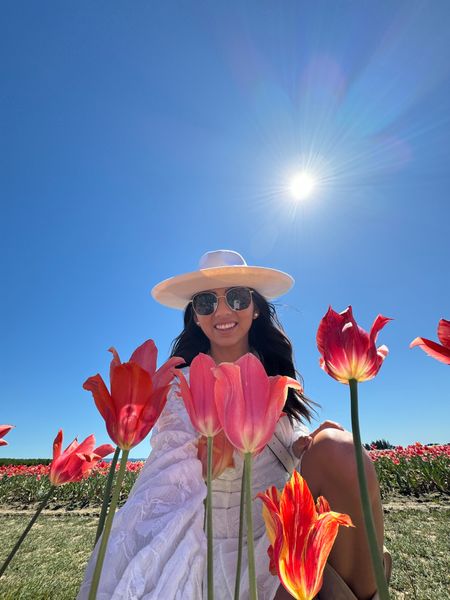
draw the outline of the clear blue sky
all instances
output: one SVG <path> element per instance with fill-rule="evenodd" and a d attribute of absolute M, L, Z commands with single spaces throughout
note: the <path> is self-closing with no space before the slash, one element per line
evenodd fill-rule
<path fill-rule="evenodd" d="M 396 444 L 449 441 L 449 368 L 408 345 L 416 335 L 435 339 L 439 318 L 450 318 L 449 236 L 450 40 L 448 35 L 449 1 L 351 1 L 143 2 L 18 2 L 2 1 L 0 29 L 1 321 L 0 423 L 14 424 L 2 457 L 48 457 L 58 428 L 63 427 L 66 442 L 94 433 L 99 444 L 108 442 L 104 424 L 82 382 L 98 371 L 107 379 L 110 356 L 106 349 L 114 344 L 124 361 L 141 342 L 152 337 L 160 348 L 160 362 L 167 357 L 171 342 L 181 329 L 182 313 L 155 304 L 148 292 L 162 278 L 196 269 L 199 257 L 207 250 L 227 247 L 241 252 L 250 264 L 272 266 L 291 273 L 296 279 L 295 289 L 278 302 L 280 317 L 295 347 L 296 365 L 304 377 L 306 393 L 321 404 L 320 418 L 331 418 L 350 428 L 349 391 L 319 369 L 315 333 L 329 303 L 338 311 L 352 304 L 357 321 L 367 329 L 378 312 L 394 319 L 379 335 L 391 351 L 376 379 L 360 386 L 360 415 L 363 440 L 385 438 Z M 304 166 L 316 174 L 317 188 L 310 198 L 296 204 L 286 189 L 291 174 Z M 149 438 L 131 452 L 132 458 L 148 456 Z"/>

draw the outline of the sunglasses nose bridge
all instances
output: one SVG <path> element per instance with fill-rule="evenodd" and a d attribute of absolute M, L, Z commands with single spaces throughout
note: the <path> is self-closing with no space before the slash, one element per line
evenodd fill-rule
<path fill-rule="evenodd" d="M 220 312 L 220 307 L 225 308 L 225 312 L 229 312 L 232 310 L 228 303 L 227 298 L 226 300 L 226 295 L 217 295 L 216 306 L 215 313 Z"/>

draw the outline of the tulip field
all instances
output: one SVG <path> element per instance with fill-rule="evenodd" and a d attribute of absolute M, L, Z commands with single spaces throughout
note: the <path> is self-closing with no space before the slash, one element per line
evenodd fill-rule
<path fill-rule="evenodd" d="M 394 569 L 390 588 L 392 598 L 426 600 L 433 598 L 447 598 L 445 564 L 449 549 L 447 535 L 450 464 L 450 445 L 427 446 L 417 443 L 410 446 L 384 450 L 370 450 L 369 454 L 374 462 L 379 476 L 385 510 L 386 542 L 394 557 Z M 11 565 L 0 586 L 0 600 L 51 598 L 62 600 L 75 598 L 92 546 L 109 463 L 102 460 L 82 481 L 56 487 L 48 508 Z M 50 465 L 30 460 L 29 466 L 4 459 L 0 464 L 0 523 L 6 548 L 11 546 L 29 519 L 22 510 L 38 503 L 46 494 L 50 485 L 48 477 Z M 125 501 L 134 482 L 143 465 L 143 461 L 128 461 L 119 504 Z M 48 570 L 59 574 L 53 579 L 46 578 Z M 73 569 L 65 569 L 68 560 Z M 83 508 L 94 510 L 83 513 Z M 28 575 L 23 577 L 25 569 Z"/>
<path fill-rule="evenodd" d="M 399 446 L 388 450 L 370 450 L 369 453 L 375 464 L 380 483 L 382 497 L 387 498 L 393 494 L 417 496 L 432 493 L 450 494 L 450 444 L 427 446 L 416 443 L 406 447 Z M 17 507 L 39 502 L 46 494 L 50 486 L 48 478 L 50 466 L 42 464 L 27 465 L 21 464 L 7 464 L 0 467 L 0 505 Z M 103 490 L 110 463 L 102 461 L 80 482 L 72 482 L 56 487 L 50 506 L 71 509 L 100 506 L 103 498 Z M 124 503 L 145 461 L 128 461 L 119 503 Z"/>
<path fill-rule="evenodd" d="M 412 495 L 416 496 L 432 492 L 439 492 L 445 494 L 450 493 L 450 445 L 440 445 L 426 446 L 419 443 L 404 447 L 400 446 L 393 449 L 383 450 L 370 450 L 369 454 L 374 462 L 380 483 L 382 497 L 384 498 L 393 493 L 399 493 L 403 495 Z"/>

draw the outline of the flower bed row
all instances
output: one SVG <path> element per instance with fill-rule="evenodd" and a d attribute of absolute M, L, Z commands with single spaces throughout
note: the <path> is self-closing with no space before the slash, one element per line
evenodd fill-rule
<path fill-rule="evenodd" d="M 406 447 L 399 446 L 388 450 L 370 450 L 369 454 L 375 464 L 383 497 L 393 493 L 408 495 L 416 495 L 433 492 L 450 494 L 450 445 L 441 445 L 427 446 L 417 443 Z M 37 502 L 45 496 L 51 486 L 48 479 L 49 465 L 37 465 L 29 466 L 16 464 L 0 466 L 0 505 L 24 505 Z M 109 468 L 109 462 L 101 461 L 86 478 L 79 482 L 66 484 L 57 488 L 52 501 L 53 505 L 58 504 L 73 508 L 101 505 L 106 476 Z M 128 461 L 125 477 L 121 492 L 120 503 L 125 501 L 145 461 Z"/>
<path fill-rule="evenodd" d="M 368 452 L 375 464 L 383 497 L 394 492 L 406 495 L 416 495 L 433 492 L 450 493 L 450 445 L 441 445 L 425 446 L 419 443 L 405 447 L 399 446 L 393 449 L 383 450 L 372 450 Z"/>
<path fill-rule="evenodd" d="M 48 493 L 51 484 L 48 478 L 50 466 L 44 465 L 27 466 L 23 465 L 0 466 L 0 504 L 18 506 L 38 502 Z M 107 461 L 100 461 L 88 476 L 77 482 L 71 482 L 55 488 L 53 497 L 50 502 L 50 507 L 57 505 L 63 505 L 70 509 L 92 506 L 101 506 L 103 498 L 106 479 L 110 465 Z M 145 461 L 128 461 L 125 476 L 121 489 L 119 503 L 123 504 L 127 498 L 139 472 Z M 120 466 L 116 465 L 116 473 Z"/>

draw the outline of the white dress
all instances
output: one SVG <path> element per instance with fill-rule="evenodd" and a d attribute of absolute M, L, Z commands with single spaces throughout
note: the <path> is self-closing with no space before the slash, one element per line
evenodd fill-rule
<path fill-rule="evenodd" d="M 206 597 L 206 539 L 203 529 L 206 489 L 195 443 L 198 438 L 174 385 L 169 393 L 167 404 L 156 425 L 151 440 L 152 450 L 131 491 L 126 503 L 115 515 L 108 543 L 97 600 L 200 600 Z M 214 584 L 215 600 L 233 600 L 237 555 L 240 494 L 243 460 L 236 450 L 234 454 L 235 468 L 228 468 L 213 483 Z M 280 584 L 278 579 L 269 573 L 267 550 L 269 544 L 262 515 L 262 501 L 255 498 L 253 506 L 256 573 L 259 600 L 272 600 Z M 272 451 L 267 446 L 253 461 L 253 496 L 273 485 L 281 489 L 290 476 Z M 293 467 L 298 463 L 291 450 L 292 443 L 298 436 L 307 434 L 307 428 L 297 424 L 294 431 L 286 415 L 279 420 L 275 433 L 293 458 Z M 99 544 L 98 542 L 88 564 L 77 600 L 87 600 Z M 247 548 L 244 534 L 240 594 L 241 599 L 248 598 Z M 187 377 L 189 368 L 182 370 Z"/>

